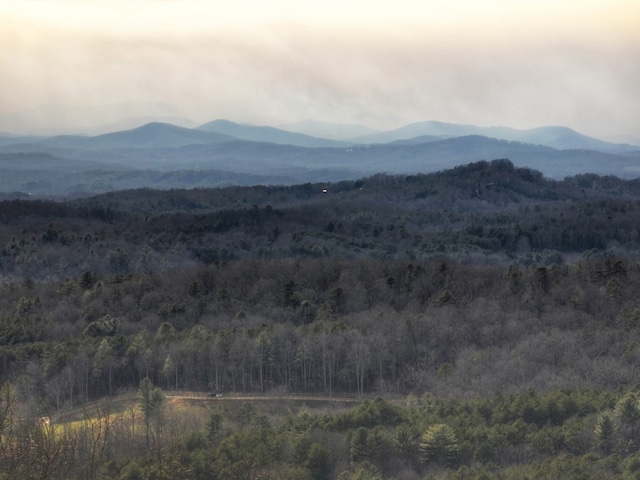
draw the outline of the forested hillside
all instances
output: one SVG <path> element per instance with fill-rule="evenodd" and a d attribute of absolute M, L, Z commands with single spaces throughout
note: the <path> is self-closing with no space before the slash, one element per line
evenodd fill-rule
<path fill-rule="evenodd" d="M 209 264 L 248 258 L 282 258 L 321 257 L 429 260 L 442 256 L 472 263 L 516 263 L 524 265 L 561 263 L 592 250 L 634 255 L 638 248 L 640 183 L 584 174 L 560 182 L 547 179 L 534 170 L 515 168 L 508 160 L 472 164 L 435 174 L 408 176 L 379 175 L 359 180 L 329 184 L 308 184 L 285 187 L 266 186 L 184 190 L 136 190 L 116 192 L 78 201 L 58 202 L 11 200 L 0 204 L 2 254 L 0 258 L 3 275 L 21 278 L 57 278 L 89 272 L 106 274 L 153 272 L 186 265 Z"/>
<path fill-rule="evenodd" d="M 353 399 L 404 398 L 400 406 L 382 400 L 368 401 L 351 413 L 266 418 L 255 412 L 216 411 L 202 437 L 195 435 L 173 468 L 185 464 L 183 478 L 249 478 L 252 466 L 232 462 L 233 449 L 244 451 L 264 478 L 337 478 L 423 478 L 426 474 L 451 478 L 523 478 L 526 468 L 536 478 L 553 468 L 575 472 L 548 478 L 623 478 L 623 458 L 633 458 L 639 443 L 635 414 L 640 408 L 635 392 L 640 358 L 640 183 L 588 174 L 553 182 L 534 170 L 516 168 L 508 160 L 476 163 L 430 175 L 370 177 L 351 182 L 274 187 L 238 187 L 182 191 L 132 190 L 67 202 L 4 200 L 0 204 L 0 378 L 7 383 L 0 404 L 8 406 L 16 396 L 23 418 L 59 415 L 95 401 L 139 390 L 146 380 L 166 391 L 346 395 Z M 112 478 L 172 478 L 139 473 L 157 467 L 151 457 L 131 463 L 110 463 Z M 158 448 L 174 449 L 187 438 L 175 433 L 171 444 L 158 423 L 153 429 Z M 606 470 L 616 454 L 619 468 L 608 477 L 579 476 Z M 569 459 L 553 465 L 541 463 L 561 453 Z M 259 436 L 266 450 L 249 452 Z M 132 444 L 131 455 L 146 451 L 142 444 Z M 621 413 L 626 400 L 632 416 Z M 128 467 L 142 476 L 125 476 Z M 95 469 L 106 474 L 106 462 Z"/>

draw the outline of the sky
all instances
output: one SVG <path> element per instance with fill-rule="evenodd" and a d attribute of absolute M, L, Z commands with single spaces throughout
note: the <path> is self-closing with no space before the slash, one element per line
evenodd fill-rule
<path fill-rule="evenodd" d="M 430 120 L 486 126 L 498 125 L 525 128 L 560 124 L 599 138 L 640 137 L 640 0 L 116 0 L 0 0 L 0 131 L 12 133 L 89 133 L 116 128 L 124 120 L 169 120 L 189 126 L 221 118 L 242 122 L 276 126 L 304 119 L 360 124 L 379 129 L 390 129 L 414 122 Z"/>

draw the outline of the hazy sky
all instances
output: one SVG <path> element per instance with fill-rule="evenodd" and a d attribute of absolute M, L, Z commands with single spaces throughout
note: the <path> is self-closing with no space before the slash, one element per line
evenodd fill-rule
<path fill-rule="evenodd" d="M 14 133 L 71 130 L 86 131 L 129 117 L 184 117 L 200 123 L 219 118 L 252 123 L 276 125 L 306 118 L 343 123 L 359 123 L 378 128 L 392 128 L 416 121 L 435 120 L 481 125 L 502 125 L 525 128 L 547 125 L 566 125 L 586 134 L 608 138 L 619 133 L 640 137 L 640 0 L 116 0 L 0 0 L 0 130 Z"/>

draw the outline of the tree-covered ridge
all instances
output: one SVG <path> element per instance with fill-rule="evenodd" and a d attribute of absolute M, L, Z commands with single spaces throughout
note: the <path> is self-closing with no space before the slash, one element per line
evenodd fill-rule
<path fill-rule="evenodd" d="M 66 202 L 30 201 L 19 200 L 0 202 L 0 268 L 4 275 L 22 278 L 64 277 L 88 271 L 98 273 L 141 273 L 188 265 L 209 264 L 248 258 L 282 258 L 323 257 L 397 259 L 427 262 L 444 255 L 466 262 L 480 263 L 557 264 L 590 251 L 607 251 L 634 256 L 639 249 L 640 216 L 636 215 L 640 196 L 637 182 L 584 174 L 561 182 L 547 180 L 533 170 L 516 168 L 507 160 L 472 164 L 436 174 L 399 177 L 380 175 L 352 182 L 281 187 L 255 187 L 168 191 L 141 190 L 112 193 L 89 199 Z"/>

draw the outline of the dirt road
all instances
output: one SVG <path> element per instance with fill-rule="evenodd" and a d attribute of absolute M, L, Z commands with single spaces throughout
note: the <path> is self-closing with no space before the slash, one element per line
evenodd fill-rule
<path fill-rule="evenodd" d="M 354 403 L 358 403 L 362 401 L 352 397 L 328 396 L 302 395 L 291 394 L 293 395 L 271 395 L 249 394 L 225 394 L 221 397 L 199 392 L 165 392 L 167 399 L 199 401 L 216 402 L 239 401 L 289 401 L 312 402 Z"/>

